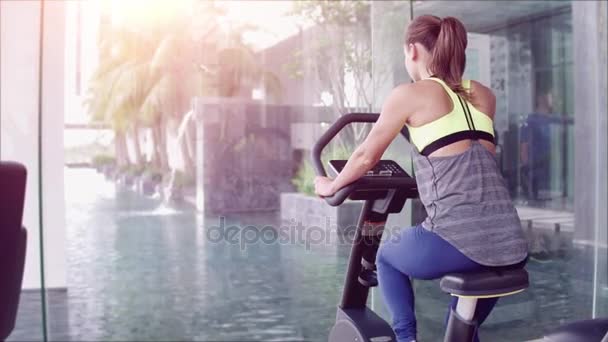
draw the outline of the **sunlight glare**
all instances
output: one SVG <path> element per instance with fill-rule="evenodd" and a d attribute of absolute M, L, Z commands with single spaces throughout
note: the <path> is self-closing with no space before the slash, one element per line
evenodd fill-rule
<path fill-rule="evenodd" d="M 149 26 L 165 22 L 173 16 L 180 10 L 192 8 L 195 0 L 180 0 L 178 1 L 164 0 L 102 0 L 110 3 L 112 16 L 112 20 L 115 24 L 132 28 L 137 28 L 144 29 Z"/>
<path fill-rule="evenodd" d="M 293 1 L 246 0 L 231 1 L 222 0 L 214 2 L 216 6 L 226 10 L 226 16 L 220 23 L 224 31 L 248 25 L 254 28 L 243 35 L 244 40 L 255 49 L 263 49 L 297 33 L 300 28 L 308 26 L 287 13 L 293 8 Z M 153 25 L 158 25 L 169 20 L 176 14 L 180 12 L 195 16 L 192 10 L 197 2 L 192 0 L 100 0 L 109 4 L 111 10 L 113 23 L 132 29 L 146 29 Z M 191 18 L 196 21 L 196 17 Z"/>
<path fill-rule="evenodd" d="M 255 49 L 262 49 L 270 46 L 285 38 L 297 33 L 300 25 L 295 19 L 287 14 L 293 7 L 292 1 L 279 1 L 258 0 L 254 1 L 217 1 L 216 4 L 221 7 L 226 9 L 228 21 L 233 25 L 253 25 L 257 30 L 245 33 L 244 38 L 246 42 L 251 44 Z"/>

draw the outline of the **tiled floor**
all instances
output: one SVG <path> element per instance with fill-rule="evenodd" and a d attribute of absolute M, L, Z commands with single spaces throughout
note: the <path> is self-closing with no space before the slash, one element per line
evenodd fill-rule
<path fill-rule="evenodd" d="M 154 200 L 131 193 L 117 190 L 95 173 L 84 170 L 67 170 L 66 177 L 68 252 L 68 289 L 48 291 L 49 340 L 61 341 L 195 340 L 200 341 L 324 341 L 333 322 L 345 270 L 348 246 L 332 244 L 308 250 L 300 243 L 248 243 L 216 242 L 210 232 L 220 226 L 220 217 L 201 217 L 187 207 L 167 207 Z M 589 317 L 592 298 L 593 255 L 591 249 L 560 242 L 561 237 L 548 233 L 536 236 L 539 246 L 552 246 L 532 255 L 528 266 L 532 287 L 522 294 L 502 300 L 481 331 L 483 340 L 499 342 L 525 341 L 538 338 L 546 331 L 565 321 Z M 436 282 L 415 282 L 420 338 L 424 341 L 440 341 L 445 310 L 449 298 L 439 290 Z M 40 292 L 23 292 L 16 330 L 9 341 L 42 340 Z M 226 217 L 225 227 L 277 225 L 277 214 Z M 380 297 L 374 290 L 373 307 L 386 316 Z M 70 182 L 91 184 L 90 191 L 85 192 L 70 186 Z"/>

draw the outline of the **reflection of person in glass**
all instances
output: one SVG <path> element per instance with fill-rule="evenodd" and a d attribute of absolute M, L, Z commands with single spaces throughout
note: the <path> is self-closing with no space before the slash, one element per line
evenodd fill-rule
<path fill-rule="evenodd" d="M 548 190 L 549 189 L 551 140 L 550 142 L 550 125 L 558 118 L 553 114 L 552 98 L 551 93 L 543 93 L 537 96 L 536 107 L 535 112 L 528 115 L 520 131 L 521 182 L 524 195 L 530 201 L 537 201 L 543 199 L 539 192 Z"/>
<path fill-rule="evenodd" d="M 391 236 L 381 245 L 376 260 L 380 286 L 393 320 L 393 327 L 399 342 L 416 341 L 416 321 L 414 309 L 414 295 L 409 278 L 436 279 L 453 272 L 473 272 L 506 267 L 523 267 L 527 256 L 527 243 L 516 211 L 496 160 L 493 119 L 496 108 L 496 100 L 491 90 L 477 81 L 463 80 L 467 34 L 462 22 L 452 17 L 441 18 L 427 15 L 418 17 L 407 27 L 404 48 L 406 70 L 415 82 L 397 86 L 385 101 L 379 118 L 366 139 L 354 152 L 340 174 L 334 179 L 319 176 L 315 180 L 316 193 L 321 196 L 329 196 L 362 176 L 378 162 L 389 145 L 406 124 L 409 131 L 411 143 L 416 147 L 412 153 L 420 199 L 426 208 L 427 218 L 423 223 L 412 228 L 402 229 L 398 234 Z M 496 303 L 497 298 L 485 298 L 478 301 L 474 319 L 478 324 L 482 324 Z M 455 308 L 458 299 L 454 296 L 450 307 Z"/>

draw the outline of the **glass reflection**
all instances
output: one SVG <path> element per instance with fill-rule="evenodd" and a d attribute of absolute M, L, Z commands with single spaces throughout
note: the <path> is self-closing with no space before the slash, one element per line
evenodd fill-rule
<path fill-rule="evenodd" d="M 154 0 L 146 3 L 113 1 L 79 6 L 95 14 L 82 28 L 83 63 L 69 70 L 82 76 L 77 105 L 66 113 L 66 129 L 66 156 L 70 167 L 65 172 L 68 266 L 68 292 L 50 293 L 49 300 L 59 303 L 49 314 L 51 335 L 57 339 L 94 340 L 325 340 L 336 313 L 349 247 L 335 242 L 309 248 L 305 242 L 239 244 L 209 236 L 219 226 L 262 234 L 266 225 L 292 232 L 291 218 L 300 217 L 321 223 L 325 210 L 311 194 L 313 175 L 308 158 L 314 141 L 338 115 L 353 111 L 377 111 L 393 85 L 408 81 L 403 65 L 401 40 L 414 3 L 415 14 L 455 15 L 464 20 L 471 32 L 467 77 L 483 79 L 496 91 L 499 111 L 495 122 L 500 144 L 499 162 L 527 227 L 533 256 L 529 269 L 534 284 L 525 294 L 502 301 L 482 332 L 482 337 L 494 341 L 533 339 L 560 321 L 588 317 L 592 301 L 592 249 L 575 245 L 573 228 L 574 127 L 572 15 L 569 2 L 536 3 L 405 1 L 362 2 L 224 2 Z M 422 339 L 440 340 L 447 299 L 434 282 L 417 282 L 416 287 Z M 344 158 L 365 136 L 370 127 L 353 127 L 327 150 L 327 158 Z M 410 170 L 409 145 L 400 139 L 385 154 Z M 410 207 L 390 220 L 396 226 L 405 226 L 422 218 Z M 376 291 L 372 306 L 386 316 Z M 461 13 L 468 5 L 480 9 L 476 16 Z"/>

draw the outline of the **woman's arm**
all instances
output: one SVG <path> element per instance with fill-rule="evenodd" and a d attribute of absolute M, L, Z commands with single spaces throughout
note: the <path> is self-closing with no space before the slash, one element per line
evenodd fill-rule
<path fill-rule="evenodd" d="M 383 154 L 395 137 L 399 134 L 411 112 L 411 90 L 412 84 L 405 84 L 399 86 L 393 90 L 385 102 L 382 109 L 380 116 L 363 143 L 357 147 L 340 173 L 334 180 L 324 177 L 317 177 L 315 180 L 316 193 L 321 196 L 330 196 L 343 187 L 355 181 L 367 173 L 379 161 Z"/>

